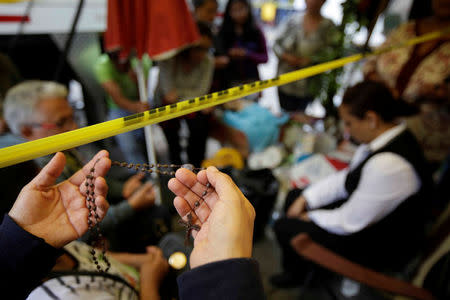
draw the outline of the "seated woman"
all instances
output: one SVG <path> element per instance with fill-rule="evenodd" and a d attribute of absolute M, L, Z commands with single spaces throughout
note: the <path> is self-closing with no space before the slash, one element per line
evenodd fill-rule
<path fill-rule="evenodd" d="M 27 299 L 88 299 L 88 297 L 92 299 L 160 299 L 159 288 L 169 269 L 168 261 L 163 257 L 161 249 L 152 246 L 148 247 L 146 254 L 117 253 L 108 253 L 108 260 L 112 264 L 108 272 L 98 272 L 92 260 L 91 247 L 82 242 L 74 241 L 63 247 L 64 254 L 58 258 L 56 264 L 45 281 L 33 290 Z"/>
<path fill-rule="evenodd" d="M 348 168 L 328 177 L 309 187 L 298 197 L 294 196 L 286 202 L 287 216 L 275 222 L 274 229 L 278 240 L 282 248 L 282 263 L 285 272 L 270 278 L 274 285 L 285 287 L 301 283 L 300 278 L 305 270 L 305 263 L 290 246 L 290 240 L 299 233 L 305 232 L 316 242 L 354 261 L 376 269 L 399 269 L 415 254 L 420 246 L 427 209 L 430 205 L 426 202 L 431 182 L 426 161 L 418 143 L 405 125 L 395 122 L 397 118 L 408 113 L 407 107 L 398 100 L 394 100 L 389 90 L 381 83 L 368 81 L 357 84 L 346 91 L 339 109 L 340 116 L 353 139 L 361 143 L 356 152 Z"/>
<path fill-rule="evenodd" d="M 450 128 L 449 97 L 445 92 L 448 87 L 446 80 L 450 75 L 450 35 L 447 33 L 438 38 L 409 47 L 402 47 L 368 59 L 363 69 L 365 78 L 382 82 L 390 88 L 394 95 L 401 97 L 406 101 L 415 105 L 421 109 L 421 114 L 407 122 L 407 126 L 415 136 L 421 146 L 428 161 L 438 168 L 449 154 L 450 140 Z M 391 32 L 381 48 L 394 46 L 419 36 L 450 27 L 450 0 L 432 0 L 431 5 L 433 14 L 428 17 L 411 21 L 400 26 Z"/>
<path fill-rule="evenodd" d="M 181 101 L 207 94 L 210 89 L 214 67 L 214 60 L 212 56 L 209 52 L 212 45 L 212 33 L 210 29 L 206 24 L 199 22 L 197 24 L 200 35 L 199 41 L 194 45 L 184 50 L 174 57 L 163 61 L 159 63 L 160 72 L 157 86 L 155 92 L 155 102 L 157 106 L 172 104 Z M 190 132 L 187 149 L 188 158 L 190 163 L 196 166 L 200 165 L 203 159 L 206 146 L 207 133 L 209 114 L 203 110 L 202 112 L 186 116 L 185 119 Z M 175 164 L 181 164 L 181 159 L 180 155 L 181 151 L 180 140 L 178 133 L 180 126 L 180 119 L 174 119 L 161 123 L 161 124 L 169 146 L 171 162 Z"/>

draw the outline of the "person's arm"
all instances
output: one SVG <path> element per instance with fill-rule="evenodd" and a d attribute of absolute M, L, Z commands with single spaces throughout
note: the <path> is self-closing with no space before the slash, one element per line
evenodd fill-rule
<path fill-rule="evenodd" d="M 145 111 L 149 109 L 148 103 L 143 103 L 139 101 L 133 101 L 124 96 L 118 84 L 114 80 L 104 82 L 101 84 L 106 93 L 110 95 L 114 102 L 121 108 L 128 111 L 133 112 L 141 112 Z"/>
<path fill-rule="evenodd" d="M 258 51 L 249 51 L 248 49 L 246 56 L 252 61 L 256 64 L 260 64 L 265 63 L 268 61 L 268 56 L 266 42 L 265 38 L 263 33 L 258 28 L 259 38 L 259 47 Z"/>
<path fill-rule="evenodd" d="M 286 216 L 292 218 L 297 218 L 299 217 L 304 220 L 307 220 L 307 215 L 305 215 L 306 209 L 313 209 L 324 206 L 347 196 L 345 188 L 345 182 L 348 170 L 346 169 L 331 175 L 312 185 L 305 189 L 301 195 L 290 205 L 286 213 Z"/>
<path fill-rule="evenodd" d="M 62 251 L 51 246 L 42 239 L 26 231 L 18 225 L 14 221 L 9 215 L 5 215 L 0 226 L 0 279 L 1 277 L 0 286 L 3 296 L 9 299 L 25 299 L 32 289 L 38 285 L 41 279 L 45 277 L 55 264 L 57 258 L 62 255 Z M 12 298 L 8 298 L 9 294 Z"/>
<path fill-rule="evenodd" d="M 310 63 L 310 59 L 306 57 L 299 57 L 293 54 L 292 55 L 296 42 L 296 34 L 295 32 L 299 26 L 296 21 L 294 17 L 291 17 L 285 24 L 281 26 L 281 29 L 277 39 L 276 39 L 274 43 L 273 50 L 276 55 L 280 61 L 284 61 L 292 67 L 300 67 L 308 65 Z"/>
<path fill-rule="evenodd" d="M 345 187 L 345 181 L 348 173 L 348 169 L 344 169 L 325 178 L 313 184 L 304 190 L 302 194 L 303 197 L 306 198 L 307 205 L 309 209 L 314 209 L 325 206 L 334 202 L 340 199 L 347 197 L 347 193 Z"/>
<path fill-rule="evenodd" d="M 36 286 L 43 277 L 53 266 L 60 253 L 58 249 L 84 234 L 88 229 L 87 219 L 89 211 L 86 206 L 86 177 L 95 163 L 95 201 L 100 221 L 104 216 L 108 208 L 106 200 L 107 186 L 103 177 L 110 168 L 111 162 L 106 151 L 101 151 L 81 170 L 76 173 L 69 179 L 57 185 L 53 185 L 63 170 L 65 163 L 65 156 L 61 153 L 57 153 L 53 158 L 32 181 L 23 188 L 9 213 L 5 216 L 0 229 L 0 285 L 3 295 L 11 294 L 22 299 Z"/>
<path fill-rule="evenodd" d="M 175 70 L 176 57 L 173 57 L 173 58 L 161 61 L 158 65 L 159 67 L 159 78 L 158 85 L 161 90 L 164 97 L 170 96 L 170 98 L 175 98 L 173 95 L 173 97 L 170 95 L 176 93 L 176 89 L 174 80 L 175 76 L 174 72 Z M 171 101 L 174 99 L 168 99 Z"/>
<path fill-rule="evenodd" d="M 332 233 L 344 235 L 360 231 L 369 225 L 378 221 L 390 213 L 404 200 L 419 190 L 421 183 L 411 164 L 398 155 L 391 153 L 381 153 L 373 157 L 367 162 L 362 171 L 361 178 L 357 188 L 346 202 L 341 207 L 331 210 L 317 210 L 308 212 L 308 217 L 316 224 L 322 228 Z"/>
<path fill-rule="evenodd" d="M 116 252 L 107 252 L 108 257 L 112 257 L 116 260 L 123 264 L 130 266 L 139 270 L 143 264 L 147 259 L 146 254 L 142 253 L 117 252 Z"/>
<path fill-rule="evenodd" d="M 284 23 L 280 25 L 280 29 L 278 31 L 277 38 L 276 38 L 273 46 L 273 50 L 276 56 L 280 59 L 281 59 L 282 55 L 288 50 L 286 46 L 293 46 L 293 45 L 295 41 L 293 40 L 289 42 L 286 41 L 286 39 L 292 39 L 292 34 L 289 33 L 295 28 L 295 25 L 292 18 L 290 18 Z"/>
<path fill-rule="evenodd" d="M 159 288 L 164 278 L 169 270 L 169 266 L 167 261 L 164 257 L 161 249 L 153 246 L 149 246 L 151 247 L 147 247 L 147 252 L 146 261 L 141 265 L 140 270 L 140 299 L 159 300 L 160 298 L 159 292 Z"/>
<path fill-rule="evenodd" d="M 262 286 L 258 264 L 255 259 L 245 258 L 234 258 L 211 263 L 203 265 L 184 273 L 177 278 L 179 290 L 180 299 L 265 299 L 264 292 Z"/>
<path fill-rule="evenodd" d="M 200 96 L 205 95 L 208 93 L 211 87 L 213 77 L 214 69 L 214 59 L 211 55 L 207 55 L 202 63 L 202 68 L 204 76 L 202 76 L 198 85 L 198 90 L 195 92 L 196 96 Z"/>
<path fill-rule="evenodd" d="M 116 205 L 111 205 L 106 215 L 103 220 L 100 224 L 100 230 L 107 236 L 114 233 L 118 226 L 123 222 L 130 219 L 134 216 L 136 212 L 150 207 L 154 205 L 155 198 L 154 191 L 151 183 L 145 183 L 140 187 L 127 199 L 122 201 Z"/>
<path fill-rule="evenodd" d="M 178 277 L 180 299 L 212 299 L 216 298 L 237 299 L 264 299 L 264 292 L 256 261 L 251 259 L 253 231 L 255 212 L 253 207 L 228 175 L 220 172 L 214 167 L 210 167 L 205 171 L 199 172 L 197 176 L 193 173 L 185 169 L 176 170 L 176 178 L 169 180 L 169 188 L 177 195 L 173 202 L 178 213 L 186 222 L 188 213 L 192 216 L 195 224 L 201 226 L 200 231 L 193 231 L 194 247 L 190 257 L 190 265 L 192 269 Z M 207 194 L 201 197 L 206 189 L 206 183 L 210 183 L 212 187 Z M 193 205 L 197 201 L 201 202 L 199 206 Z"/>
<path fill-rule="evenodd" d="M 407 38 L 405 34 L 408 30 L 408 27 L 412 26 L 412 23 L 407 23 L 401 25 L 390 33 L 386 40 L 378 49 L 381 49 L 395 45 L 398 45 L 406 40 Z M 377 60 L 380 59 L 380 56 L 370 56 L 366 61 L 363 66 L 362 70 L 365 78 L 370 80 L 379 81 L 383 81 L 377 69 Z M 405 50 L 400 50 L 403 51 Z"/>
<path fill-rule="evenodd" d="M 129 99 L 123 95 L 121 90 L 113 75 L 112 74 L 116 71 L 112 63 L 106 55 L 102 55 L 97 61 L 94 66 L 94 72 L 98 81 L 101 85 L 107 94 L 111 96 L 112 100 L 121 108 L 128 111 L 133 112 L 139 112 L 144 111 L 148 108 L 143 104 L 138 101 L 133 101 L 134 99 Z"/>
<path fill-rule="evenodd" d="M 108 198 L 111 199 L 117 200 L 122 198 L 126 198 L 127 197 L 123 197 L 123 191 L 126 184 L 123 180 L 119 180 L 115 178 L 111 177 L 107 178 L 106 179 L 109 188 L 108 193 Z"/>
<path fill-rule="evenodd" d="M 143 184 L 142 180 L 145 178 L 145 174 L 141 172 L 140 172 L 128 178 L 121 186 L 121 193 L 122 197 L 126 199 L 130 197 L 134 192 L 140 188 Z"/>

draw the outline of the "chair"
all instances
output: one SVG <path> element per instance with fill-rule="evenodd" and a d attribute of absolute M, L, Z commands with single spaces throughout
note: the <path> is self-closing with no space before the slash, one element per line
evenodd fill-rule
<path fill-rule="evenodd" d="M 415 271 L 414 281 L 416 285 L 381 273 L 353 262 L 337 254 L 312 240 L 306 233 L 300 233 L 291 240 L 291 245 L 296 252 L 303 257 L 326 269 L 364 284 L 370 287 L 397 295 L 422 300 L 429 300 L 436 299 L 431 292 L 423 288 L 416 286 L 423 284 L 427 274 L 439 258 L 450 251 L 450 203 L 447 201 L 443 210 L 438 218 L 433 222 L 432 227 L 428 234 L 419 259 L 419 262 Z M 445 174 L 448 179 L 448 168 Z"/>
<path fill-rule="evenodd" d="M 429 291 L 415 286 L 407 282 L 380 273 L 355 263 L 335 253 L 315 242 L 305 233 L 301 233 L 291 240 L 291 244 L 297 253 L 307 259 L 327 269 L 354 280 L 367 285 L 371 287 L 395 294 L 406 296 L 421 300 L 431 300 L 435 299 Z"/>

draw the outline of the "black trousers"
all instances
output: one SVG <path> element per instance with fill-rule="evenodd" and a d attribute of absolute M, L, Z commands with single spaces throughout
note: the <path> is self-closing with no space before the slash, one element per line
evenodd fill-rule
<path fill-rule="evenodd" d="M 206 141 L 208 136 L 209 122 L 210 114 L 196 113 L 193 117 L 189 116 L 185 119 L 190 132 L 189 135 L 187 149 L 186 149 L 188 157 L 188 163 L 192 164 L 196 167 L 199 167 L 204 158 L 206 146 Z M 180 137 L 178 133 L 180 128 L 180 119 L 174 119 L 163 122 L 161 125 L 168 143 L 171 163 L 176 164 L 182 164 L 181 157 L 181 152 Z"/>
<path fill-rule="evenodd" d="M 310 103 L 314 100 L 313 97 L 299 97 L 291 95 L 286 94 L 279 90 L 278 88 L 279 103 L 281 108 L 286 111 L 289 112 L 304 112 L 308 105 Z"/>
<path fill-rule="evenodd" d="M 290 244 L 291 239 L 295 236 L 301 233 L 306 233 L 313 241 L 346 258 L 360 264 L 379 271 L 401 271 L 415 254 L 420 244 L 405 229 L 399 230 L 392 228 L 392 234 L 386 235 L 376 234 L 371 228 L 367 228 L 359 232 L 347 235 L 339 235 L 331 233 L 321 228 L 312 222 L 306 222 L 296 218 L 289 218 L 283 217 L 276 221 L 274 225 L 274 230 L 278 241 L 282 250 L 282 266 L 285 271 L 295 274 L 301 274 L 312 265 L 305 260 L 293 250 Z M 285 205 L 285 212 L 289 207 L 301 193 L 301 190 L 293 190 L 288 194 Z M 323 208 L 329 209 L 338 207 L 343 202 L 339 202 L 329 206 Z"/>
<path fill-rule="evenodd" d="M 278 241 L 282 251 L 281 263 L 284 271 L 302 277 L 311 268 L 312 264 L 308 261 L 304 260 L 300 255 L 296 253 L 290 244 L 292 238 L 301 233 L 306 233 L 316 242 L 335 251 L 340 247 L 345 247 L 345 243 L 341 243 L 342 236 L 332 234 L 324 230 L 312 222 L 306 222 L 296 218 L 290 218 L 284 217 L 277 220 L 274 225 L 274 230 Z M 303 191 L 297 189 L 290 192 L 287 196 L 284 209 L 286 211 L 295 200 Z"/>

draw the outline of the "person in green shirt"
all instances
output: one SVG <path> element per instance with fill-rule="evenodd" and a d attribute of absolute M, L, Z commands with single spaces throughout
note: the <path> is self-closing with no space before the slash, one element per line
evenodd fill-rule
<path fill-rule="evenodd" d="M 145 111 L 149 109 L 148 103 L 139 102 L 139 94 L 137 82 L 137 77 L 133 67 L 137 62 L 137 58 L 120 58 L 120 50 L 103 54 L 98 58 L 94 66 L 94 70 L 97 78 L 107 95 L 108 120 L 124 117 L 128 115 Z M 143 130 L 136 130 L 131 132 L 125 133 L 115 136 L 117 142 L 127 161 L 133 163 L 142 163 L 147 161 L 145 157 L 145 143 Z M 144 74 L 147 74 L 151 66 L 151 62 L 148 56 L 144 55 L 142 59 Z"/>

